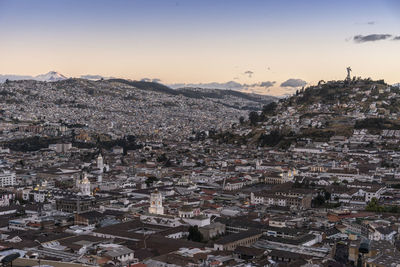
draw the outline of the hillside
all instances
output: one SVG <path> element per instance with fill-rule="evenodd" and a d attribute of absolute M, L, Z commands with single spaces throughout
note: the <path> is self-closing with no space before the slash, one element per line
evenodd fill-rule
<path fill-rule="evenodd" d="M 186 138 L 194 132 L 212 129 L 224 129 L 234 123 L 238 123 L 240 117 L 247 117 L 249 110 L 261 110 L 265 103 L 270 103 L 274 98 L 224 91 L 211 93 L 207 91 L 184 91 L 171 89 L 161 84 L 149 82 L 115 79 L 94 81 L 76 78 L 50 82 L 45 82 L 33 80 L 9 81 L 0 85 L 1 121 L 5 122 L 48 123 L 62 123 L 66 125 L 82 125 L 85 130 L 94 132 L 105 133 L 115 136 L 121 136 L 128 134 L 137 136 L 161 138 Z"/>
<path fill-rule="evenodd" d="M 224 89 L 214 89 L 192 88 L 186 88 L 172 89 L 162 84 L 153 82 L 137 81 L 133 81 L 121 79 L 111 79 L 107 81 L 113 82 L 117 82 L 126 84 L 134 87 L 138 89 L 151 91 L 163 93 L 173 95 L 181 95 L 189 98 L 202 99 L 208 98 L 209 99 L 217 99 L 222 100 L 224 99 L 235 98 L 239 100 L 247 100 L 251 106 L 246 107 L 242 107 L 239 109 L 260 110 L 257 103 L 264 105 L 276 100 L 278 98 L 271 96 L 266 96 L 262 95 L 250 94 L 232 90 Z M 234 105 L 231 107 L 237 107 L 240 105 Z M 234 104 L 232 103 L 227 103 L 227 105 Z"/>
<path fill-rule="evenodd" d="M 384 129 L 395 130 L 400 130 L 400 91 L 399 87 L 387 85 L 383 80 L 375 81 L 368 79 L 357 79 L 359 80 L 321 82 L 316 86 L 311 86 L 297 91 L 294 95 L 265 106 L 262 112 L 251 112 L 248 120 L 242 123 L 240 127 L 219 133 L 213 138 L 219 141 L 241 144 L 253 144 L 263 146 L 279 146 L 284 148 L 300 140 L 309 138 L 315 141 L 327 142 L 332 136 L 351 136 L 355 129 L 365 129 L 371 134 L 380 134 Z"/>

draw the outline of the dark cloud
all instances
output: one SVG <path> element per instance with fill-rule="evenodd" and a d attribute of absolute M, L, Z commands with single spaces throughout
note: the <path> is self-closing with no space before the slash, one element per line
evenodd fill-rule
<path fill-rule="evenodd" d="M 162 81 L 160 79 L 156 78 L 151 79 L 149 78 L 144 78 L 140 80 L 143 82 L 148 82 L 159 83 Z"/>
<path fill-rule="evenodd" d="M 253 71 L 247 70 L 249 71 L 245 71 L 244 74 L 251 78 L 254 73 Z"/>
<path fill-rule="evenodd" d="M 359 25 L 365 25 L 372 26 L 378 23 L 375 21 L 367 21 L 365 22 L 357 22 L 354 24 Z"/>
<path fill-rule="evenodd" d="M 397 36 L 392 39 L 392 40 L 396 41 L 400 41 L 400 36 Z"/>
<path fill-rule="evenodd" d="M 384 40 L 388 39 L 393 36 L 389 34 L 372 34 L 368 35 L 357 35 L 353 37 L 353 41 L 357 43 L 361 43 L 378 41 L 383 40 Z"/>
<path fill-rule="evenodd" d="M 246 92 L 253 92 L 262 90 L 264 93 L 264 91 L 269 92 L 269 90 L 265 90 L 275 85 L 277 83 L 274 81 L 267 81 L 250 84 L 244 84 L 233 81 L 229 81 L 224 83 L 212 82 L 208 83 L 188 84 L 184 84 L 180 83 L 176 84 L 169 84 L 168 86 L 175 89 L 187 87 L 195 88 L 214 89 L 225 89 L 241 91 Z"/>
<path fill-rule="evenodd" d="M 268 88 L 273 86 L 276 82 L 274 81 L 266 81 L 262 82 L 258 85 L 261 87 Z"/>
<path fill-rule="evenodd" d="M 265 89 L 273 86 L 277 83 L 274 81 L 266 81 L 257 83 L 249 84 L 243 84 L 233 81 L 229 81 L 225 83 L 212 82 L 208 83 L 188 84 L 172 84 L 168 85 L 172 88 L 176 88 L 174 89 L 185 87 L 201 88 L 210 89 L 223 89 L 242 90 L 250 90 L 254 88 L 259 88 L 261 87 Z"/>
<path fill-rule="evenodd" d="M 208 83 L 188 84 L 181 84 L 183 83 L 177 84 L 171 84 L 169 85 L 170 87 L 175 89 L 185 87 L 199 88 L 210 89 L 227 89 L 238 90 L 242 90 L 244 89 L 244 85 L 241 84 L 234 81 L 230 81 L 225 83 L 212 82 Z"/>
<path fill-rule="evenodd" d="M 307 83 L 307 82 L 301 79 L 289 79 L 279 85 L 282 87 L 291 87 L 293 88 L 305 86 Z"/>
<path fill-rule="evenodd" d="M 82 75 L 79 77 L 83 79 L 94 80 L 107 79 L 107 77 L 104 77 L 100 75 Z"/>

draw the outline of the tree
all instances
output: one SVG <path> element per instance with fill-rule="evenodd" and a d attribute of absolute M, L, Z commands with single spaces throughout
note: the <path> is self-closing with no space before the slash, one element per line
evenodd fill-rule
<path fill-rule="evenodd" d="M 326 191 L 325 190 L 324 196 L 326 201 L 330 200 L 331 196 L 331 193 Z"/>
<path fill-rule="evenodd" d="M 164 167 L 172 167 L 172 163 L 170 159 L 167 159 L 164 164 Z"/>
<path fill-rule="evenodd" d="M 193 226 L 190 226 L 189 229 L 188 241 L 189 240 L 197 242 L 202 242 L 203 238 L 203 236 L 199 230 L 197 225 Z"/>
<path fill-rule="evenodd" d="M 145 182 L 147 187 L 150 187 L 148 186 L 153 185 L 154 181 L 155 182 L 159 180 L 154 176 L 151 176 L 147 178 Z"/>
<path fill-rule="evenodd" d="M 256 125 L 259 119 L 258 113 L 254 111 L 250 112 L 249 116 L 249 120 L 251 124 L 252 125 Z"/>
<path fill-rule="evenodd" d="M 283 135 L 277 130 L 272 130 L 268 135 L 263 133 L 264 134 L 261 134 L 259 138 L 259 142 L 260 146 L 274 146 L 278 144 L 283 138 Z"/>
<path fill-rule="evenodd" d="M 165 153 L 162 154 L 157 157 L 157 162 L 165 162 L 169 159 L 167 158 Z"/>
<path fill-rule="evenodd" d="M 278 106 L 276 102 L 272 102 L 268 104 L 264 106 L 263 105 L 262 114 L 265 115 L 270 115 L 274 113 L 275 113 L 275 111 L 277 107 Z"/>
<path fill-rule="evenodd" d="M 372 198 L 371 200 L 366 207 L 367 212 L 368 211 L 377 212 L 382 212 L 384 208 L 381 206 L 380 206 L 378 201 L 377 198 Z"/>
<path fill-rule="evenodd" d="M 319 194 L 319 195 L 312 200 L 312 203 L 314 207 L 319 207 L 323 205 L 324 205 L 325 201 L 325 200 L 324 196 L 323 196 Z"/>

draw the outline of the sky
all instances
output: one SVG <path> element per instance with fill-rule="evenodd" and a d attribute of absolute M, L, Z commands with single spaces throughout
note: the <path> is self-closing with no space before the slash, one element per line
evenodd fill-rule
<path fill-rule="evenodd" d="M 333 1 L 307 0 L 298 1 L 280 0 L 196 0 L 125 0 L 0 0 L 0 74 L 38 75 L 53 70 L 57 71 L 68 77 L 77 77 L 88 74 L 139 80 L 144 79 L 154 80 L 175 87 L 200 84 L 205 87 L 227 87 L 244 91 L 276 95 L 284 95 L 306 84 L 316 84 L 320 80 L 332 80 L 345 79 L 347 66 L 351 66 L 354 75 L 367 78 L 382 79 L 390 83 L 400 83 L 400 0 L 337 0 Z"/>

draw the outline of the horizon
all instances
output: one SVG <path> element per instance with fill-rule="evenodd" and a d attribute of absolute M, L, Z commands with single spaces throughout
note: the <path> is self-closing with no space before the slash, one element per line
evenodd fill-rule
<path fill-rule="evenodd" d="M 0 74 L 30 75 L 35 76 L 53 69 L 68 77 L 77 77 L 83 75 L 96 75 L 136 80 L 150 79 L 172 87 L 189 85 L 212 84 L 223 87 L 228 83 L 236 90 L 252 93 L 275 95 L 290 94 L 305 85 L 317 84 L 319 80 L 340 80 L 346 77 L 346 67 L 351 66 L 354 71 L 352 75 L 375 79 L 383 79 L 391 85 L 400 82 L 396 71 L 400 66 L 400 55 L 397 51 L 400 44 L 400 3 L 393 1 L 338 1 L 327 3 L 311 0 L 300 3 L 296 1 L 230 1 L 228 5 L 220 1 L 84 1 L 18 1 L 0 0 L 0 22 L 8 27 L 0 28 L 0 33 L 6 37 L 0 45 L 2 61 Z"/>
<path fill-rule="evenodd" d="M 102 79 L 106 80 L 115 79 L 120 79 L 132 81 L 149 82 L 158 83 L 168 87 L 172 89 L 191 88 L 195 89 L 198 88 L 202 89 L 219 90 L 229 90 L 236 91 L 249 94 L 255 94 L 275 97 L 280 98 L 291 96 L 296 93 L 296 91 L 300 89 L 315 86 L 317 85 L 315 84 L 308 83 L 303 86 L 293 87 L 293 91 L 289 93 L 287 92 L 284 94 L 272 94 L 249 91 L 246 84 L 241 85 L 241 88 L 236 87 L 239 85 L 234 84 L 229 87 L 230 82 L 222 83 L 210 83 L 189 84 L 185 84 L 181 86 L 177 86 L 176 84 L 163 84 L 160 80 L 156 79 L 152 80 L 147 78 L 137 79 L 132 79 L 120 77 L 108 77 L 92 74 L 88 74 L 76 76 L 69 76 L 54 70 L 52 70 L 45 73 L 39 74 L 35 76 L 31 75 L 27 75 L 9 74 L 5 75 L 0 73 L 0 82 L 6 78 L 11 81 L 31 80 L 35 80 L 45 82 L 55 82 L 68 79 L 83 79 L 95 81 L 98 81 Z M 43 76 L 51 74 L 61 75 L 63 79 L 59 80 L 38 80 L 39 76 Z M 328 80 L 326 81 L 322 80 L 324 83 L 329 82 L 335 82 L 340 81 L 346 79 L 340 79 L 338 80 Z M 356 77 L 364 80 L 372 78 L 370 77 Z M 389 84 L 389 85 L 396 86 L 400 86 L 400 83 Z M 376 81 L 381 80 L 385 80 L 383 79 L 376 79 Z M 15 76 L 15 78 L 7 78 L 9 77 Z M 217 88 L 218 84 L 222 87 L 218 87 Z"/>

